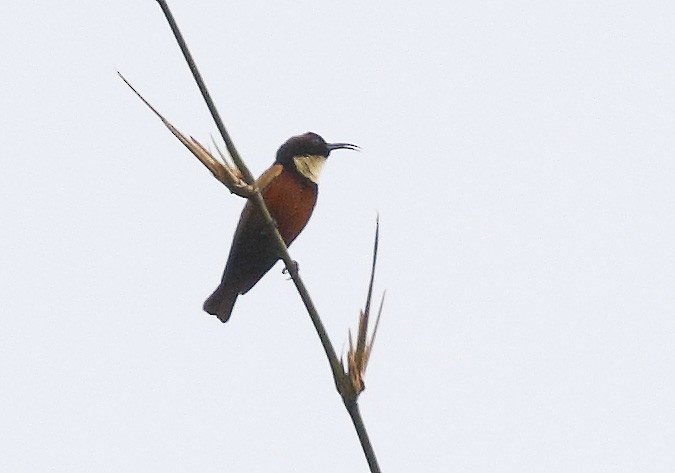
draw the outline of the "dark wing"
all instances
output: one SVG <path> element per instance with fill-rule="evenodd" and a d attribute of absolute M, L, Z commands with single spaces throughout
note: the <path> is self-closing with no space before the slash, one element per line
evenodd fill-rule
<path fill-rule="evenodd" d="M 250 290 L 274 264 L 278 258 L 274 245 L 273 236 L 266 227 L 261 214 L 255 208 L 252 202 L 247 201 L 234 234 L 231 248 L 221 284 L 227 288 L 236 290 L 238 294 L 243 294 Z M 280 173 L 284 170 L 282 165 L 276 164 L 263 173 L 256 182 L 262 193 Z"/>

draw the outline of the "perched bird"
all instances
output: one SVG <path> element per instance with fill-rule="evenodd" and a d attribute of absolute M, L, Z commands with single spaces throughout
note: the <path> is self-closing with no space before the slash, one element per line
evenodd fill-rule
<path fill-rule="evenodd" d="M 320 136 L 311 132 L 289 138 L 278 150 L 274 164 L 260 176 L 256 183 L 286 245 L 290 245 L 305 227 L 313 211 L 317 199 L 319 174 L 330 152 L 337 149 L 346 149 L 357 150 L 358 146 L 347 143 L 328 143 Z M 230 318 L 237 297 L 249 291 L 272 267 L 280 257 L 274 243 L 273 236 L 267 228 L 261 214 L 249 200 L 244 207 L 235 233 L 221 283 L 205 302 L 203 308 L 207 312 L 218 317 L 223 323 Z"/>

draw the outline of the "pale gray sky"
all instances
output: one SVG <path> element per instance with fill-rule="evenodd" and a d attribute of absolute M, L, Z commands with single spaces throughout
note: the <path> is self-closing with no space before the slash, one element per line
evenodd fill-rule
<path fill-rule="evenodd" d="M 669 2 L 633 1 L 563 2 L 286 2 L 175 1 L 170 3 L 240 151 L 256 175 L 270 165 L 278 146 L 289 136 L 311 130 L 330 140 L 359 143 L 363 153 L 334 153 L 323 173 L 318 206 L 308 227 L 291 249 L 338 351 L 364 302 L 376 211 L 381 215 L 381 249 L 377 291 L 388 289 L 385 313 L 361 400 L 362 412 L 384 472 L 671 472 L 675 470 L 675 222 L 675 8 Z M 360 447 L 334 386 L 321 347 L 291 283 L 277 265 L 237 306 L 227 326 L 201 311 L 201 304 L 218 283 L 243 201 L 227 193 L 115 76 L 118 69 L 179 128 L 205 142 L 215 130 L 156 2 L 10 2 L 1 15 L 0 136 L 4 158 L 0 181 L 0 294 L 2 317 L 0 336 L 0 470 L 11 472 L 223 472 L 368 471 Z"/>

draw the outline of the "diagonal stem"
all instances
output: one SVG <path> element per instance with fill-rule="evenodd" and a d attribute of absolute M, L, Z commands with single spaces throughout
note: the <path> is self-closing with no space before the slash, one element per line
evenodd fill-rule
<path fill-rule="evenodd" d="M 307 309 L 328 357 L 335 381 L 339 391 L 344 374 L 335 351 L 314 305 L 304 284 L 301 279 L 294 263 L 269 211 L 258 189 L 257 189 L 251 198 L 262 214 L 269 228 L 273 232 L 278 249 L 289 273 L 293 280 Z M 239 155 L 230 136 L 225 127 L 188 47 L 170 10 L 165 0 L 157 0 L 169 24 L 209 110 L 235 164 L 241 171 L 244 178 L 248 184 L 254 184 L 255 180 Z"/>
<path fill-rule="evenodd" d="M 364 424 L 362 419 L 357 400 L 345 401 L 345 406 L 351 418 L 354 425 L 365 455 L 371 471 L 371 473 L 379 473 L 380 471 L 378 463 L 373 448 L 371 444 Z"/>
<path fill-rule="evenodd" d="M 337 389 L 342 397 L 349 414 L 353 422 L 372 473 L 380 472 L 374 452 L 358 408 L 355 392 L 350 380 L 344 371 L 317 311 L 303 282 L 298 273 L 297 266 L 289 255 L 288 250 L 265 203 L 259 190 L 255 187 L 255 193 L 250 197 L 263 216 L 268 227 L 272 232 L 280 255 L 301 297 L 319 337 L 329 362 Z M 253 186 L 255 180 L 239 155 L 225 127 L 186 43 L 172 14 L 165 0 L 156 0 L 165 16 L 183 54 L 192 74 L 231 156 L 235 164 L 240 170 L 245 181 Z"/>
<path fill-rule="evenodd" d="M 255 180 L 238 153 L 234 144 L 229 134 L 226 129 L 218 111 L 211 97 L 194 60 L 175 20 L 165 0 L 157 0 L 157 1 L 167 20 L 192 74 L 212 116 L 219 132 L 225 144 L 227 149 L 235 164 L 240 170 L 245 180 L 248 184 L 252 184 Z"/>

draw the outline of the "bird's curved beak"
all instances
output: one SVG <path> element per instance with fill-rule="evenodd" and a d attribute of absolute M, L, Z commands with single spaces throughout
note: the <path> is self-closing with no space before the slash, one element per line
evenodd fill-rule
<path fill-rule="evenodd" d="M 360 151 L 360 147 L 357 145 L 352 144 L 348 143 L 328 143 L 327 146 L 329 152 L 338 149 L 347 149 L 351 150 Z"/>

